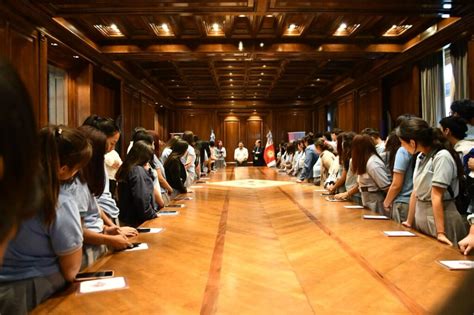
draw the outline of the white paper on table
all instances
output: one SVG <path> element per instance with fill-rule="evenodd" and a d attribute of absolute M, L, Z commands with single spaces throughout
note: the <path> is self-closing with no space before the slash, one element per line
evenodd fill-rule
<path fill-rule="evenodd" d="M 191 197 L 183 197 L 181 198 L 177 198 L 175 199 L 180 201 L 183 200 L 193 200 L 193 198 Z"/>
<path fill-rule="evenodd" d="M 123 251 L 128 252 L 132 251 L 147 250 L 148 248 L 148 247 L 147 243 L 140 243 L 140 244 L 133 248 L 129 249 L 126 249 Z"/>
<path fill-rule="evenodd" d="M 191 188 L 196 189 L 203 188 L 203 186 L 191 186 Z"/>
<path fill-rule="evenodd" d="M 177 211 L 159 211 L 158 214 L 158 216 L 175 216 L 179 214 L 181 212 Z"/>
<path fill-rule="evenodd" d="M 363 218 L 366 219 L 384 220 L 386 220 L 390 219 L 386 216 L 382 215 L 363 215 Z"/>
<path fill-rule="evenodd" d="M 150 231 L 145 233 L 145 234 L 149 233 L 148 234 L 152 233 L 151 234 L 159 233 L 163 231 L 165 229 L 163 228 L 150 228 L 149 227 Z"/>
<path fill-rule="evenodd" d="M 202 177 L 198 180 L 208 180 L 211 178 L 207 177 Z"/>
<path fill-rule="evenodd" d="M 333 202 L 343 202 L 347 200 L 341 199 L 335 199 L 328 196 L 326 196 L 325 199 L 326 201 Z"/>
<path fill-rule="evenodd" d="M 413 233 L 408 231 L 384 231 L 384 233 L 386 236 L 393 237 L 412 237 L 417 235 Z"/>
<path fill-rule="evenodd" d="M 79 292 L 80 294 L 97 292 L 104 291 L 120 289 L 127 288 L 127 284 L 124 277 L 114 277 L 110 278 L 100 279 L 95 280 L 85 281 L 81 282 L 79 286 Z"/>
<path fill-rule="evenodd" d="M 362 209 L 365 207 L 358 205 L 347 205 L 345 206 L 344 207 L 344 208 L 351 209 Z"/>
<path fill-rule="evenodd" d="M 316 190 L 312 190 L 315 192 L 329 192 L 325 189 L 314 189 Z"/>
<path fill-rule="evenodd" d="M 474 269 L 474 261 L 466 260 L 440 260 L 439 263 L 445 267 L 449 268 L 451 270 L 463 270 Z"/>

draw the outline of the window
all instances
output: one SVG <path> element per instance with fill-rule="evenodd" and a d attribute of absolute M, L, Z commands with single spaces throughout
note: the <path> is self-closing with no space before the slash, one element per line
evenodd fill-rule
<path fill-rule="evenodd" d="M 450 112 L 450 107 L 453 100 L 454 88 L 454 79 L 452 66 L 450 52 L 449 48 L 445 47 L 443 50 L 443 65 L 444 63 L 443 71 L 443 75 L 444 79 L 443 84 L 444 89 L 443 90 L 444 94 L 445 106 L 445 112 L 448 116 Z"/>
<path fill-rule="evenodd" d="M 49 123 L 58 125 L 59 124 L 68 125 L 68 104 L 67 81 L 67 73 L 63 70 L 59 68 L 49 65 L 48 68 L 48 83 L 49 87 L 48 92 L 48 111 Z"/>

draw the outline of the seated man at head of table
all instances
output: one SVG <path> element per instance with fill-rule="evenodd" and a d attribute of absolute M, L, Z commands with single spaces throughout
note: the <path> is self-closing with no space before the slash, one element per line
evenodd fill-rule
<path fill-rule="evenodd" d="M 239 147 L 235 149 L 234 154 L 234 159 L 236 162 L 236 166 L 246 166 L 247 164 L 248 156 L 248 152 L 247 148 L 244 147 L 243 142 L 239 142 L 238 146 Z"/>

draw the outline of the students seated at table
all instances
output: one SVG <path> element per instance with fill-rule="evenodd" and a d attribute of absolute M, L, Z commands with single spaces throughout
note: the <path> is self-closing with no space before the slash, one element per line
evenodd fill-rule
<path fill-rule="evenodd" d="M 160 173 L 159 162 L 160 164 L 158 157 L 154 154 L 155 146 L 154 138 L 147 130 L 143 130 L 136 133 L 134 139 L 134 143 L 139 141 L 143 141 L 152 148 L 153 152 L 152 157 L 149 161 L 149 167 L 147 167 L 147 171 L 152 179 L 153 181 L 153 190 L 154 198 L 156 205 L 159 209 L 164 207 L 164 201 L 162 196 L 161 191 L 160 183 L 158 179 L 158 173 Z"/>
<path fill-rule="evenodd" d="M 320 178 L 321 184 L 325 185 L 324 184 L 326 180 L 329 176 L 329 170 L 331 169 L 332 165 L 336 158 L 336 157 L 332 151 L 333 149 L 323 138 L 319 138 L 315 143 L 315 150 L 321 160 L 320 173 Z"/>
<path fill-rule="evenodd" d="M 292 163 L 294 157 L 295 151 L 295 147 L 294 142 L 291 142 L 287 144 L 285 152 L 282 156 L 282 160 L 279 166 L 279 169 L 286 172 L 287 170 L 291 169 Z"/>
<path fill-rule="evenodd" d="M 305 149 L 303 140 L 298 140 L 294 143 L 296 143 L 296 152 L 294 156 L 291 169 L 286 172 L 290 175 L 294 176 L 299 177 L 302 171 L 304 166 L 305 156 Z"/>
<path fill-rule="evenodd" d="M 384 214 L 383 202 L 385 198 L 385 195 L 391 183 L 390 174 L 386 166 L 384 161 L 377 152 L 373 141 L 369 135 L 358 135 L 354 137 L 352 144 L 352 166 L 354 173 L 358 175 L 358 184 L 363 206 L 376 212 L 382 214 Z"/>
<path fill-rule="evenodd" d="M 89 160 L 92 155 L 92 148 L 84 134 L 78 130 L 55 126 L 41 129 L 39 139 L 43 198 L 40 212 L 34 217 L 19 225 L 15 238 L 11 241 L 5 254 L 4 264 L 0 270 L 0 314 L 25 314 L 57 291 L 65 287 L 66 283 L 73 281 L 81 266 L 83 238 L 83 231 L 81 225 L 80 211 L 75 201 L 76 196 L 71 193 L 71 186 L 75 185 L 73 178 Z"/>
<path fill-rule="evenodd" d="M 266 165 L 264 159 L 264 149 L 262 146 L 262 142 L 259 138 L 257 141 L 256 139 L 255 145 L 252 152 L 253 158 L 253 166 L 264 166 Z"/>
<path fill-rule="evenodd" d="M 96 115 L 91 115 L 84 121 L 84 125 L 93 127 L 105 134 L 106 138 L 106 154 L 112 151 L 115 147 L 120 137 L 120 132 L 119 128 L 114 120 L 110 118 L 101 117 Z M 111 181 L 106 178 L 104 187 L 103 192 L 100 196 L 96 198 L 99 206 L 105 213 L 114 223 L 114 224 L 118 224 L 119 209 L 113 196 L 110 185 Z M 104 155 L 105 171 L 107 175 L 107 166 L 105 162 L 105 157 Z"/>
<path fill-rule="evenodd" d="M 39 206 L 42 187 L 39 179 L 38 154 L 38 136 L 30 98 L 27 90 L 16 72 L 11 65 L 0 59 L 0 96 L 2 100 L 0 107 L 0 216 L 0 270 L 3 258 L 3 253 L 10 239 L 14 237 L 18 225 L 24 220 L 34 216 Z"/>
<path fill-rule="evenodd" d="M 170 203 L 173 190 L 167 181 L 163 164 L 160 159 L 161 153 L 160 148 L 164 147 L 164 143 L 160 140 L 157 132 L 150 130 L 146 130 L 153 138 L 154 142 L 154 154 L 153 161 L 155 165 L 155 168 L 160 189 L 161 197 L 163 201 L 164 206 L 166 206 Z"/>
<path fill-rule="evenodd" d="M 315 149 L 314 142 L 313 134 L 309 134 L 304 137 L 305 155 L 304 166 L 302 171 L 298 178 L 297 183 L 301 183 L 306 180 L 311 183 L 313 176 L 313 168 L 315 164 L 319 157 Z"/>
<path fill-rule="evenodd" d="M 431 128 L 426 121 L 419 118 L 413 118 L 402 122 L 398 129 L 398 135 L 404 148 L 412 155 L 419 152 L 414 173 L 414 188 L 410 200 L 408 219 L 402 223 L 408 227 L 413 227 L 421 232 L 436 238 L 441 242 L 451 245 L 455 244 L 467 235 L 463 220 L 456 207 L 454 200 L 459 191 L 459 179 L 463 174 L 463 167 L 458 155 L 438 129 Z"/>
<path fill-rule="evenodd" d="M 343 153 L 344 153 L 342 145 L 343 143 L 343 138 L 345 134 L 344 132 L 339 132 L 335 141 L 336 145 L 337 155 L 329 171 L 329 175 L 324 184 L 324 186 L 328 191 L 329 193 L 334 194 L 341 193 L 346 191 L 345 186 L 346 175 L 348 175 L 344 172 L 343 157 Z"/>
<path fill-rule="evenodd" d="M 236 163 L 236 166 L 246 166 L 247 164 L 248 156 L 248 152 L 247 148 L 245 148 L 242 141 L 240 141 L 238 145 L 238 148 L 235 149 L 234 154 L 234 159 Z"/>
<path fill-rule="evenodd" d="M 180 138 L 179 136 L 174 136 L 170 138 L 164 147 L 161 154 L 160 159 L 163 165 L 164 165 L 167 159 L 171 153 L 172 152 L 172 148 Z"/>
<path fill-rule="evenodd" d="M 150 175 L 149 171 L 150 167 L 149 161 L 153 158 L 153 150 L 151 146 L 144 141 L 140 140 L 135 142 L 132 148 L 124 160 L 124 162 L 117 173 L 119 206 L 121 210 L 120 213 L 120 221 L 135 227 L 140 225 L 144 222 L 157 217 L 157 207 L 154 198 L 154 189 L 153 180 Z"/>
<path fill-rule="evenodd" d="M 177 194 L 186 193 L 187 189 L 185 185 L 187 174 L 186 170 L 182 162 L 181 163 L 181 158 L 185 155 L 188 149 L 188 144 L 186 141 L 179 139 L 173 145 L 171 153 L 164 164 L 165 171 L 167 180 L 173 189 L 173 197 L 177 195 Z"/>
<path fill-rule="evenodd" d="M 383 140 L 381 139 L 380 134 L 378 130 L 373 128 L 366 128 L 361 131 L 362 136 L 363 135 L 367 135 L 370 136 L 374 143 L 377 152 L 380 156 L 385 150 L 385 144 Z"/>
<path fill-rule="evenodd" d="M 90 265 L 108 252 L 109 248 L 118 250 L 127 248 L 131 243 L 128 238 L 132 238 L 137 236 L 137 231 L 129 227 L 118 227 L 102 210 L 97 203 L 96 198 L 102 195 L 106 183 L 106 179 L 104 167 L 104 155 L 106 148 L 106 135 L 99 130 L 93 127 L 85 125 L 78 128 L 86 135 L 93 148 L 92 158 L 84 167 L 82 171 L 83 177 L 85 181 L 78 179 L 75 180 L 76 184 L 72 193 L 75 197 L 74 199 L 80 210 L 83 219 L 84 241 L 84 250 L 82 266 L 85 267 Z"/>

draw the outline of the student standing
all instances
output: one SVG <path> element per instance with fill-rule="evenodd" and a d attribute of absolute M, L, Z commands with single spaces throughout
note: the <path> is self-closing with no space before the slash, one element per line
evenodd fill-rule
<path fill-rule="evenodd" d="M 455 244 L 467 235 L 463 220 L 456 207 L 454 200 L 459 191 L 459 179 L 463 174 L 463 168 L 458 155 L 446 139 L 442 135 L 440 130 L 431 128 L 426 121 L 419 118 L 414 118 L 401 122 L 397 133 L 404 148 L 411 154 L 419 153 L 414 172 L 414 188 L 410 198 L 408 218 L 402 223 L 408 227 L 412 227 L 426 234 L 436 238 L 441 242 L 451 245 Z"/>

